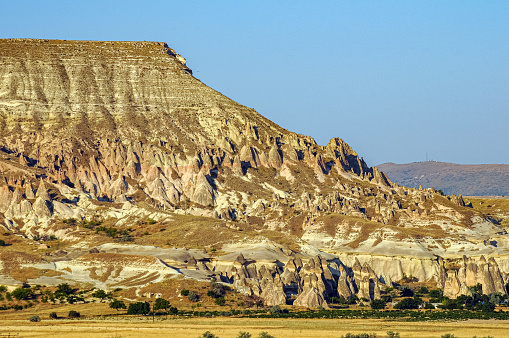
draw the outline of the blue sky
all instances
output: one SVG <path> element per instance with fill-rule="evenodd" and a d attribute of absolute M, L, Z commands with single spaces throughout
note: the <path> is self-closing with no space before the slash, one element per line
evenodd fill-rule
<path fill-rule="evenodd" d="M 509 1 L 217 1 L 1 1 L 0 38 L 20 37 L 62 39 L 164 41 L 186 58 L 195 76 L 208 85 L 290 130 L 312 136 L 322 145 L 337 136 L 345 139 L 371 166 L 386 162 L 407 163 L 429 159 L 459 163 L 509 163 Z"/>

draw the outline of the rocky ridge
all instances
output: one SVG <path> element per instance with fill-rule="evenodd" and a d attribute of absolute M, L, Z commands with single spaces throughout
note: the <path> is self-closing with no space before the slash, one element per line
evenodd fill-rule
<path fill-rule="evenodd" d="M 414 189 L 393 184 L 377 167 L 370 167 L 341 139 L 335 138 L 322 147 L 310 137 L 290 132 L 259 115 L 256 111 L 238 104 L 194 78 L 183 57 L 161 42 L 116 42 L 0 39 L 0 217 L 5 233 L 18 235 L 21 244 L 31 246 L 56 237 L 67 249 L 61 256 L 44 256 L 45 269 L 57 271 L 59 275 L 43 279 L 49 284 L 67 280 L 95 283 L 106 288 L 124 284 L 135 288 L 182 273 L 197 279 L 217 278 L 241 291 L 264 298 L 267 304 L 275 305 L 293 301 L 293 305 L 326 307 L 331 297 L 356 295 L 368 299 L 378 298 L 385 287 L 410 274 L 422 281 L 434 281 L 451 295 L 464 294 L 478 282 L 500 293 L 507 280 L 507 231 L 466 206 L 461 196 L 442 196 L 433 189 Z M 125 276 L 116 268 L 126 265 L 119 255 L 127 254 L 155 257 L 160 260 L 141 272 L 132 267 Z M 162 248 L 148 245 L 142 236 L 129 235 L 135 229 L 149 228 L 154 221 L 161 235 L 149 234 Z M 107 224 L 123 235 L 110 240 L 100 236 L 100 224 Z M 6 283 L 22 282 L 2 269 Z M 84 267 L 85 261 L 102 271 L 86 268 L 73 269 L 71 265 Z M 207 248 L 224 250 L 224 255 L 212 254 Z M 462 268 L 451 268 L 457 260 L 463 260 Z M 124 244 L 113 246 L 104 243 L 125 240 Z M 94 258 L 108 254 L 109 263 Z M 99 245 L 99 252 L 89 253 L 88 248 Z M 199 251 L 191 253 L 183 245 Z"/>

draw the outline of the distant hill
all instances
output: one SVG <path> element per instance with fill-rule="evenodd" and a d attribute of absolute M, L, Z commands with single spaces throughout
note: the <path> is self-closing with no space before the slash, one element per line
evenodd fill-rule
<path fill-rule="evenodd" d="M 382 171 L 394 182 L 405 186 L 418 188 L 420 184 L 424 188 L 434 187 L 441 190 L 447 194 L 461 194 L 465 196 L 509 196 L 509 165 L 505 164 L 494 164 L 466 165 L 432 161 L 403 164 L 387 163 L 376 166 Z"/>

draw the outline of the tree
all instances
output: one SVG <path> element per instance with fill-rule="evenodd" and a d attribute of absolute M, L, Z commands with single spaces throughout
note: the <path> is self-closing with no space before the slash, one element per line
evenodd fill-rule
<path fill-rule="evenodd" d="M 13 291 L 12 294 L 12 295 L 15 299 L 20 300 L 22 299 L 25 300 L 29 299 L 33 294 L 33 291 L 30 289 L 26 289 L 22 287 L 19 287 Z"/>
<path fill-rule="evenodd" d="M 128 315 L 137 315 L 141 314 L 142 315 L 146 315 L 150 313 L 150 304 L 147 302 L 137 302 L 135 303 L 130 303 L 127 312 Z"/>
<path fill-rule="evenodd" d="M 418 309 L 422 302 L 420 299 L 412 298 L 406 298 L 402 300 L 394 305 L 394 308 L 399 310 L 414 309 Z"/>
<path fill-rule="evenodd" d="M 403 287 L 401 290 L 401 297 L 413 297 L 414 295 L 414 294 L 413 290 L 408 287 Z"/>
<path fill-rule="evenodd" d="M 263 331 L 259 334 L 258 338 L 274 338 L 274 336 L 268 334 L 267 332 Z"/>
<path fill-rule="evenodd" d="M 49 314 L 49 318 L 52 319 L 57 319 L 58 317 L 56 312 L 52 312 Z"/>
<path fill-rule="evenodd" d="M 162 309 L 166 310 L 170 307 L 170 303 L 168 300 L 161 298 L 157 298 L 154 305 L 154 310 L 158 310 Z"/>
<path fill-rule="evenodd" d="M 423 295 L 424 294 L 428 294 L 429 292 L 428 288 L 424 286 L 421 286 L 418 291 L 418 293 Z"/>
<path fill-rule="evenodd" d="M 93 297 L 101 299 L 101 302 L 106 298 L 108 297 L 107 293 L 104 290 L 100 289 L 98 290 L 96 290 L 92 295 Z"/>
<path fill-rule="evenodd" d="M 74 291 L 67 283 L 62 283 L 57 286 L 57 290 L 55 291 L 55 295 L 57 298 L 66 297 L 66 296 L 71 294 L 75 292 Z"/>
<path fill-rule="evenodd" d="M 428 296 L 431 298 L 435 298 L 439 299 L 443 297 L 443 291 L 439 289 L 435 289 L 430 291 L 429 292 Z"/>
<path fill-rule="evenodd" d="M 217 338 L 217 336 L 213 334 L 209 331 L 207 331 L 203 333 L 202 336 L 198 337 L 201 338 Z"/>
<path fill-rule="evenodd" d="M 5 246 L 6 245 L 5 241 L 0 239 L 0 246 Z"/>
<path fill-rule="evenodd" d="M 70 310 L 72 311 L 69 311 L 68 316 L 68 318 L 79 318 L 81 316 L 80 313 L 74 310 Z"/>
<path fill-rule="evenodd" d="M 240 331 L 237 337 L 238 338 L 250 338 L 253 336 L 248 332 L 246 332 Z"/>
<path fill-rule="evenodd" d="M 469 290 L 473 293 L 483 294 L 481 293 L 483 293 L 482 288 L 482 284 L 479 283 L 474 286 L 470 287 L 469 286 Z"/>
<path fill-rule="evenodd" d="M 380 299 L 376 299 L 372 301 L 371 301 L 370 305 L 373 310 L 378 310 L 385 309 L 386 306 L 386 302 L 384 300 Z"/>
<path fill-rule="evenodd" d="M 118 310 L 122 309 L 126 309 L 126 304 L 122 301 L 114 299 L 110 302 L 109 307 L 118 311 Z"/>
<path fill-rule="evenodd" d="M 175 307 L 170 307 L 168 313 L 172 315 L 177 315 L 178 313 L 178 309 Z"/>

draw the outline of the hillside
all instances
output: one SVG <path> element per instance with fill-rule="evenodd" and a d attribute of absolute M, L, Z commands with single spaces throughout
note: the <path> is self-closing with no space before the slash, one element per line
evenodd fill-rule
<path fill-rule="evenodd" d="M 377 299 L 386 288 L 408 276 L 439 286 L 450 296 L 468 293 L 468 287 L 481 282 L 486 293 L 497 292 L 505 294 L 509 268 L 509 234 L 481 211 L 467 207 L 460 196 L 443 196 L 433 189 L 420 190 L 393 184 L 381 170 L 368 166 L 344 140 L 334 137 L 326 146 L 317 145 L 312 137 L 293 133 L 228 98 L 194 78 L 183 57 L 161 42 L 116 42 L 9 39 L 0 41 L 0 131 L 0 237 L 7 245 L 2 249 L 0 283 L 11 285 L 29 284 L 54 285 L 64 282 L 107 289 L 125 288 L 128 297 L 140 297 L 151 287 L 156 288 L 182 275 L 194 280 L 219 280 L 245 295 L 261 297 L 267 305 L 291 304 L 308 307 L 327 306 L 333 297 Z"/>
<path fill-rule="evenodd" d="M 432 161 L 403 164 L 387 163 L 376 166 L 389 176 L 392 181 L 402 185 L 414 188 L 421 186 L 424 188 L 429 188 L 433 187 L 441 190 L 446 194 L 453 194 L 467 196 L 509 196 L 509 165 L 503 164 L 494 164 L 466 165 Z"/>

